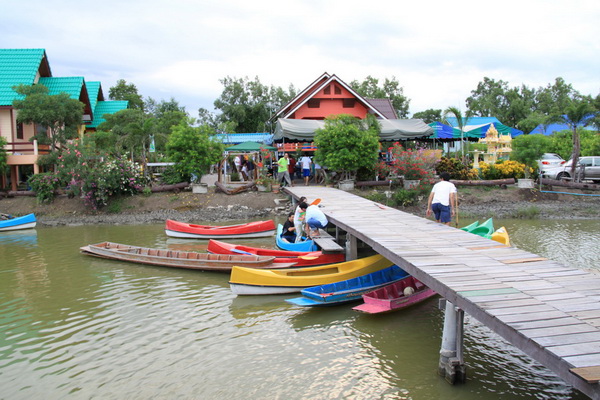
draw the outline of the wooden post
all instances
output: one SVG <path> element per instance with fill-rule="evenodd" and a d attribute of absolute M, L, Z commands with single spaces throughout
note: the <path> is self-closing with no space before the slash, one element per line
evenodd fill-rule
<path fill-rule="evenodd" d="M 451 302 L 445 300 L 445 313 L 442 342 L 442 346 L 440 352 L 440 359 L 438 369 L 438 374 L 446 379 L 450 384 L 466 382 L 466 369 L 463 358 L 463 331 L 464 311 L 454 306 Z"/>
<path fill-rule="evenodd" d="M 356 237 L 347 232 L 346 237 L 346 261 L 354 260 L 357 259 L 357 242 Z"/>

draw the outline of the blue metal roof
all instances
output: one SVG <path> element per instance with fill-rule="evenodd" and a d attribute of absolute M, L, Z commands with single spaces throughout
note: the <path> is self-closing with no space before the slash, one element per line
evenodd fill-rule
<path fill-rule="evenodd" d="M 225 133 L 221 133 L 216 135 L 217 139 L 221 141 L 227 145 L 237 144 L 247 142 L 251 142 L 264 143 L 270 145 L 273 141 L 273 134 L 267 133 L 231 133 L 229 134 Z"/>

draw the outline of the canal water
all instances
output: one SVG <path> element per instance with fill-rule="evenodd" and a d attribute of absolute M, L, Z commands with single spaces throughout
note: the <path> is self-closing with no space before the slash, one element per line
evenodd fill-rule
<path fill-rule="evenodd" d="M 452 386 L 436 375 L 443 320 L 436 298 L 398 313 L 374 316 L 356 313 L 348 306 L 314 309 L 297 308 L 283 301 L 289 296 L 236 297 L 228 290 L 228 274 L 180 270 L 123 263 L 80 255 L 78 247 L 107 240 L 149 247 L 205 251 L 206 241 L 166 238 L 162 225 L 45 227 L 0 235 L 0 399 L 435 399 L 582 399 L 586 398 L 472 318 L 466 316 L 465 360 L 469 369 L 467 384 Z M 508 229 L 514 245 L 572 266 L 599 270 L 600 230 L 597 221 L 564 220 L 554 221 L 495 220 Z M 274 238 L 239 241 L 246 244 L 272 247 Z"/>

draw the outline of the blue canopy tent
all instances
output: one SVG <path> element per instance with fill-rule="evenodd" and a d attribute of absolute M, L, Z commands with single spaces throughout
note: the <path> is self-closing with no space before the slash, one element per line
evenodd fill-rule
<path fill-rule="evenodd" d="M 426 139 L 433 139 L 442 140 L 446 139 L 455 140 L 461 138 L 461 134 L 460 130 L 449 125 L 444 124 L 436 121 L 428 124 L 435 132 Z"/>
<path fill-rule="evenodd" d="M 523 134 L 523 132 L 517 129 L 509 127 L 503 124 L 495 117 L 470 117 L 465 123 L 463 127 L 464 133 L 464 137 L 468 139 L 483 138 L 492 124 L 500 134 L 510 134 L 512 138 Z M 448 117 L 446 119 L 448 123 L 454 127 L 458 126 L 456 117 Z"/>

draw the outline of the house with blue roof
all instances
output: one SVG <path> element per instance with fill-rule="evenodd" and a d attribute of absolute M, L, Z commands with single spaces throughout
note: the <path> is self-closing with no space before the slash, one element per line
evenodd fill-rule
<path fill-rule="evenodd" d="M 4 147 L 8 154 L 8 163 L 10 170 L 10 177 L 0 176 L 1 187 L 6 187 L 9 180 L 12 190 L 17 190 L 18 183 L 27 179 L 27 175 L 31 173 L 36 174 L 40 172 L 37 162 L 40 155 L 47 154 L 50 150 L 48 146 L 40 145 L 33 138 L 39 134 L 48 134 L 48 130 L 44 127 L 28 124 L 18 123 L 17 118 L 18 111 L 13 108 L 13 101 L 23 97 L 13 90 L 13 86 L 42 84 L 48 88 L 50 95 L 57 95 L 61 93 L 66 93 L 73 99 L 80 101 L 84 106 L 84 113 L 82 123 L 78 130 L 80 137 L 86 131 L 93 131 L 104 119 L 104 114 L 111 114 L 127 108 L 128 102 L 124 101 L 105 101 L 100 82 L 86 82 L 84 77 L 53 77 L 45 49 L 0 49 L 0 135 L 9 143 Z"/>

